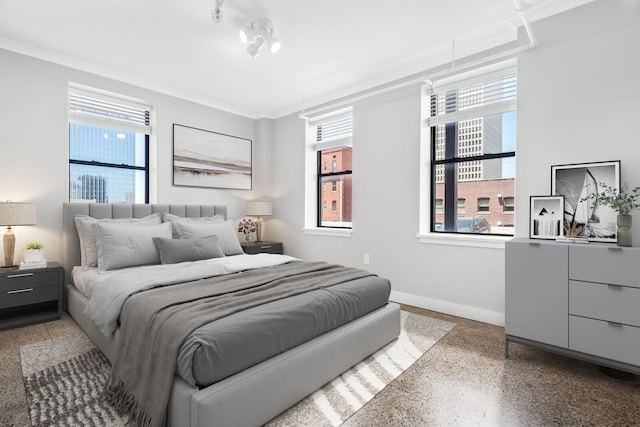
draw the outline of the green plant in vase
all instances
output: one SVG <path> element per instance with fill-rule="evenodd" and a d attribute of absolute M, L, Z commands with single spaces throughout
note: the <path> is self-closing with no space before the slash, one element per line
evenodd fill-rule
<path fill-rule="evenodd" d="M 37 241 L 31 241 L 25 245 L 24 250 L 25 248 L 25 256 L 24 258 L 25 262 L 36 262 L 44 260 L 44 251 L 43 253 L 44 245 Z"/>
<path fill-rule="evenodd" d="M 617 242 L 619 246 L 632 246 L 632 220 L 631 211 L 640 207 L 638 200 L 640 196 L 640 187 L 634 187 L 630 191 L 626 181 L 619 190 L 604 183 L 600 183 L 601 192 L 591 194 L 582 200 L 592 200 L 595 205 L 609 206 L 618 213 L 617 220 Z"/>

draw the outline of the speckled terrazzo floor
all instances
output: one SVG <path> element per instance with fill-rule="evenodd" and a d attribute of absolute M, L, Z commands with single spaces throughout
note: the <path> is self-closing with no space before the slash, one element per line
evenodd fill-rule
<path fill-rule="evenodd" d="M 510 359 L 504 360 L 504 328 L 405 306 L 402 309 L 457 323 L 456 328 L 438 342 L 411 367 L 346 422 L 344 426 L 447 426 L 451 425 L 504 426 L 640 426 L 640 382 L 637 377 L 630 381 L 614 379 L 601 373 L 595 365 L 552 354 L 514 343 L 510 344 Z M 81 333 L 74 321 L 65 315 L 61 320 L 0 332 L 0 426 L 28 426 L 29 422 L 20 364 L 19 346 Z"/>

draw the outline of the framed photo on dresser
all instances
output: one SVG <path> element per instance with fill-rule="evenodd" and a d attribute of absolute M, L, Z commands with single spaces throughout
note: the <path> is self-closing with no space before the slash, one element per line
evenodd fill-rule
<path fill-rule="evenodd" d="M 530 230 L 529 235 L 531 239 L 554 239 L 565 236 L 565 232 L 563 216 L 563 209 L 565 201 L 562 195 L 554 196 L 530 196 Z"/>

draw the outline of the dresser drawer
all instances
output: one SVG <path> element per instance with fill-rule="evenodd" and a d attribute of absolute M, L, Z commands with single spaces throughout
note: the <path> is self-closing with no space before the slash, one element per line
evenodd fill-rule
<path fill-rule="evenodd" d="M 574 281 L 570 279 L 569 284 L 569 314 L 592 318 L 594 319 L 615 322 L 633 326 L 640 327 L 640 288 L 617 286 L 595 283 Z"/>
<path fill-rule="evenodd" d="M 574 245 L 569 246 L 569 279 L 600 283 L 623 285 L 640 288 L 640 248 L 624 248 L 616 246 Z"/>
<path fill-rule="evenodd" d="M 2 309 L 27 305 L 50 301 L 56 301 L 58 298 L 59 288 L 57 284 L 41 287 L 27 287 L 15 290 L 2 290 L 0 297 L 0 309 Z"/>
<path fill-rule="evenodd" d="M 3 295 L 6 291 L 17 290 L 27 288 L 34 288 L 59 284 L 58 283 L 58 270 L 52 270 L 33 272 L 27 272 L 24 270 L 16 270 L 15 273 L 4 275 L 0 277 L 0 291 Z"/>
<path fill-rule="evenodd" d="M 640 366 L 640 328 L 626 325 L 612 324 L 605 321 L 595 320 L 571 315 L 569 318 L 569 348 L 576 351 L 630 364 Z"/>

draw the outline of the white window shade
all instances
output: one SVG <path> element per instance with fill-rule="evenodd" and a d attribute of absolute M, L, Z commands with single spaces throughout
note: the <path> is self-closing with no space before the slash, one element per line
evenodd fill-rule
<path fill-rule="evenodd" d="M 320 120 L 310 120 L 310 124 L 316 127 L 316 142 L 314 145 L 314 151 L 320 151 L 339 147 L 352 146 L 353 119 L 351 111 L 324 118 Z"/>
<path fill-rule="evenodd" d="M 432 126 L 500 113 L 506 111 L 516 110 L 517 79 L 515 73 L 495 73 L 470 82 L 460 83 L 437 88 L 430 95 L 429 116 L 427 120 L 427 126 Z"/>
<path fill-rule="evenodd" d="M 68 113 L 69 121 L 85 124 L 147 134 L 151 134 L 150 117 L 151 106 L 116 97 L 69 86 Z"/>

